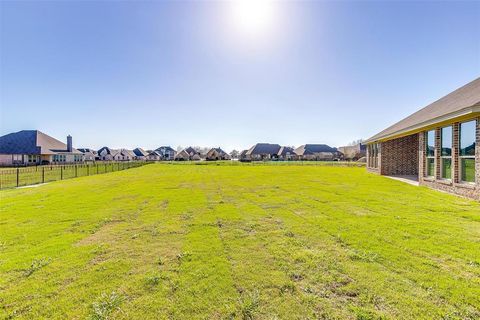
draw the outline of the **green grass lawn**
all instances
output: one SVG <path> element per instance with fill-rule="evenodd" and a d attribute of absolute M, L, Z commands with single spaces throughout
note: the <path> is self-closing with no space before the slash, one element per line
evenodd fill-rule
<path fill-rule="evenodd" d="M 50 183 L 34 188 L 4 190 L 0 192 L 0 318 L 47 319 L 377 319 L 480 319 L 480 203 L 366 173 L 365 168 L 297 165 L 236 166 L 155 164 L 129 170 Z"/>

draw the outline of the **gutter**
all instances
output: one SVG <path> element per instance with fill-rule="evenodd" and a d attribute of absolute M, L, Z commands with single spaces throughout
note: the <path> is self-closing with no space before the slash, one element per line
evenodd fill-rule
<path fill-rule="evenodd" d="M 391 134 L 390 134 L 373 139 L 375 136 L 364 141 L 365 144 L 369 144 L 374 142 L 390 140 L 396 138 L 398 138 L 412 134 L 416 132 L 419 132 L 426 128 L 443 122 L 447 122 L 457 118 L 468 116 L 472 114 L 480 113 L 480 104 L 477 104 L 470 107 L 465 108 L 455 112 L 440 116 L 406 128 Z"/>

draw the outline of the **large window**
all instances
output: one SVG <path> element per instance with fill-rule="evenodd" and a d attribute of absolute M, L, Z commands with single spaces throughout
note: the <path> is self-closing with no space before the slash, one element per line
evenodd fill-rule
<path fill-rule="evenodd" d="M 434 177 L 435 175 L 435 132 L 436 131 L 432 130 L 426 133 L 426 175 L 429 177 Z"/>
<path fill-rule="evenodd" d="M 452 179 L 452 147 L 453 133 L 452 126 L 448 126 L 441 129 L 441 177 L 444 179 Z"/>
<path fill-rule="evenodd" d="M 53 155 L 53 162 L 66 162 L 66 155 L 58 154 L 57 155 Z"/>
<path fill-rule="evenodd" d="M 460 159 L 460 173 L 461 181 L 468 182 L 475 182 L 475 158 L 476 136 L 476 120 L 460 124 L 460 132 L 459 137 L 460 141 L 459 145 L 460 149 L 459 155 Z"/>
<path fill-rule="evenodd" d="M 37 163 L 39 159 L 39 157 L 35 155 L 28 155 L 28 162 L 31 163 Z"/>

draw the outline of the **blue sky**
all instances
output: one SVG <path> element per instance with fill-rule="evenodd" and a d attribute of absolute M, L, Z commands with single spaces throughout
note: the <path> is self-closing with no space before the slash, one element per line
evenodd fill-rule
<path fill-rule="evenodd" d="M 167 2 L 89 1 L 67 2 L 15 2 L 1 1 L 0 6 L 0 134 L 26 129 L 38 129 L 62 140 L 71 133 L 76 147 L 134 147 L 155 148 L 161 145 L 183 146 L 194 145 L 244 149 L 257 142 L 268 142 L 298 146 L 305 143 L 323 143 L 339 146 L 356 139 L 368 137 L 480 75 L 480 2 L 278 2 L 270 5 L 266 16 L 269 24 L 251 25 L 239 19 L 234 2 Z"/>

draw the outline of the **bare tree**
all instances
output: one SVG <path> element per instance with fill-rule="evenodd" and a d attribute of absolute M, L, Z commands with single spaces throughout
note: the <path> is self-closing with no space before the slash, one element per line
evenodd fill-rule
<path fill-rule="evenodd" d="M 348 144 L 348 146 L 353 146 L 363 143 L 364 140 L 362 139 L 357 139 L 359 140 L 354 140 L 354 141 Z"/>
<path fill-rule="evenodd" d="M 234 159 L 238 159 L 240 154 L 240 152 L 234 149 L 234 151 L 233 149 L 230 153 L 231 158 Z"/>

